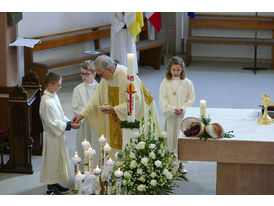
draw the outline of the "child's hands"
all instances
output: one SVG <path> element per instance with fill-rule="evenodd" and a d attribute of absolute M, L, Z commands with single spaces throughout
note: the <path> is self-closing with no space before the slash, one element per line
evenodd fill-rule
<path fill-rule="evenodd" d="M 183 111 L 182 107 L 181 109 L 177 109 L 176 107 L 174 114 L 175 112 L 175 115 L 181 115 Z"/>
<path fill-rule="evenodd" d="M 75 124 L 71 124 L 71 127 L 74 129 L 79 129 L 81 127 L 79 125 Z"/>

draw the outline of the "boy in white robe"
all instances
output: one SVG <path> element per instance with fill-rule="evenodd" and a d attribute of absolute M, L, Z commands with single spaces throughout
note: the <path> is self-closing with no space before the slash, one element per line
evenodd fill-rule
<path fill-rule="evenodd" d="M 167 145 L 168 149 L 172 152 L 178 157 L 178 138 L 180 130 L 180 125 L 184 117 L 185 112 L 186 108 L 192 105 L 195 99 L 195 94 L 193 85 L 192 81 L 185 77 L 184 64 L 183 60 L 179 56 L 175 56 L 170 59 L 167 67 L 166 78 L 161 82 L 159 94 L 159 104 L 165 118 L 164 123 L 164 130 L 168 133 Z M 181 173 L 187 173 L 183 166 L 181 161 L 179 167 Z"/>
<path fill-rule="evenodd" d="M 56 94 L 61 88 L 62 79 L 57 73 L 49 72 L 45 78 L 45 82 L 46 88 L 43 95 L 41 99 L 40 105 L 39 112 L 43 126 L 44 132 L 42 159 L 42 166 L 40 176 L 40 182 L 46 183 L 48 188 L 47 194 L 53 194 L 58 195 L 69 192 L 69 188 L 66 188 L 57 183 L 61 180 L 68 180 L 70 173 L 70 164 L 67 146 L 65 140 L 65 135 L 64 137 L 65 130 L 69 130 L 72 128 L 77 129 L 80 127 L 77 125 L 71 124 L 71 121 L 65 116 L 57 94 Z"/>
<path fill-rule="evenodd" d="M 98 84 L 96 80 L 94 79 L 96 75 L 94 61 L 88 60 L 80 64 L 81 70 L 81 75 L 83 82 L 76 86 L 73 91 L 72 102 L 72 106 L 74 115 L 79 115 L 88 102 L 92 97 Z M 87 121 L 82 120 L 79 124 L 81 128 L 77 130 L 76 149 L 78 154 L 81 158 L 80 169 L 83 171 L 84 152 L 80 143 L 85 140 L 90 142 L 92 148 L 95 149 L 96 153 L 93 157 L 93 165 L 99 165 L 100 147 L 98 138 L 95 132 L 86 122 Z M 89 162 L 85 162 L 84 164 L 86 164 Z M 88 160 L 86 157 L 86 161 Z"/>

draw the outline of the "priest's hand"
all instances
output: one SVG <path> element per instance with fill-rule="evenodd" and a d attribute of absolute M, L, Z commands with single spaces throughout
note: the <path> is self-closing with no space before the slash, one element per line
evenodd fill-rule
<path fill-rule="evenodd" d="M 81 127 L 77 124 L 71 124 L 71 128 L 75 129 L 79 129 Z"/>
<path fill-rule="evenodd" d="M 75 125 L 85 117 L 81 115 L 77 115 L 73 117 L 71 123 Z"/>
<path fill-rule="evenodd" d="M 101 111 L 105 114 L 116 114 L 116 113 L 113 107 L 108 107 L 102 110 Z"/>

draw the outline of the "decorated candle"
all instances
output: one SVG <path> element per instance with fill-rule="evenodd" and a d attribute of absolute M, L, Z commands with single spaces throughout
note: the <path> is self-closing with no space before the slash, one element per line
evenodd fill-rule
<path fill-rule="evenodd" d="M 97 154 L 96 153 L 96 151 L 90 147 L 86 150 L 85 149 L 85 154 L 88 158 L 88 166 L 90 174 L 92 174 L 93 170 L 93 155 Z"/>
<path fill-rule="evenodd" d="M 127 121 L 130 122 L 134 122 L 135 120 L 135 93 L 136 93 L 134 85 L 134 81 L 135 67 L 134 69 L 135 63 L 135 54 L 131 53 L 130 52 L 127 56 L 128 69 L 127 72 L 128 83 L 127 88 L 127 98 L 128 102 L 127 107 Z"/>
<path fill-rule="evenodd" d="M 200 117 L 202 118 L 206 118 L 206 100 L 200 100 Z"/>
<path fill-rule="evenodd" d="M 101 170 L 98 166 L 98 164 L 97 166 L 94 170 L 95 180 L 95 194 L 98 195 L 100 194 L 100 184 L 99 177 L 101 173 Z"/>
<path fill-rule="evenodd" d="M 104 150 L 104 165 L 105 167 L 106 159 L 108 155 L 111 150 L 111 148 L 107 142 L 103 148 Z"/>
<path fill-rule="evenodd" d="M 75 154 L 72 158 L 72 159 L 74 166 L 74 174 L 76 175 L 77 174 L 79 170 L 78 165 L 80 161 L 81 163 L 81 159 L 78 155 L 76 150 L 75 153 Z"/>
<path fill-rule="evenodd" d="M 112 169 L 114 165 L 115 161 L 114 161 L 110 158 L 106 161 L 106 165 L 110 168 Z"/>

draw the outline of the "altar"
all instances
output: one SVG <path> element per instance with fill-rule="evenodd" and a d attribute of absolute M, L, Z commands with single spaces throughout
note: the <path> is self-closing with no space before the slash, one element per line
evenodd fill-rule
<path fill-rule="evenodd" d="M 206 161 L 217 162 L 217 167 L 216 194 L 224 195 L 228 194 L 233 195 L 239 194 L 244 195 L 267 195 L 274 194 L 274 124 L 270 125 L 261 125 L 257 123 L 258 119 L 261 114 L 261 109 L 238 109 L 216 108 L 207 108 L 207 116 L 209 113 L 212 123 L 217 122 L 224 128 L 225 132 L 233 130 L 235 137 L 231 138 L 201 140 L 197 137 L 185 137 L 181 131 L 178 141 L 178 159 L 186 161 Z M 191 107 L 186 109 L 185 117 L 200 117 L 200 108 Z"/>

